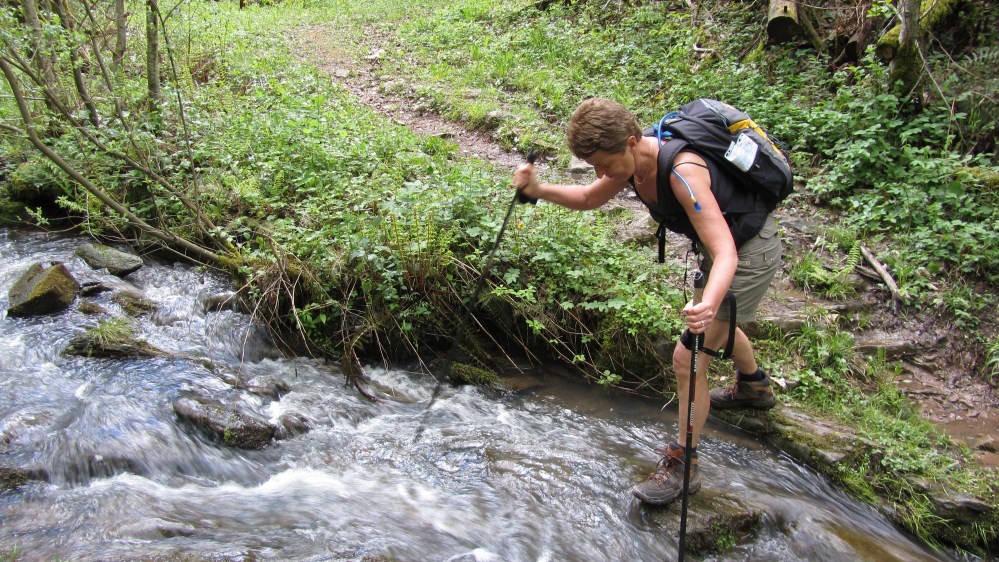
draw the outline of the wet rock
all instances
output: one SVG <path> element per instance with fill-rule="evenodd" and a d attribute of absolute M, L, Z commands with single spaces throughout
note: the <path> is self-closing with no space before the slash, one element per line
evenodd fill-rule
<path fill-rule="evenodd" d="M 19 468 L 0 466 L 0 490 L 6 490 L 16 488 L 26 483 L 29 479 L 25 471 Z"/>
<path fill-rule="evenodd" d="M 180 397 L 174 401 L 173 408 L 176 416 L 230 446 L 245 449 L 260 449 L 269 444 L 276 434 L 276 428 L 261 416 L 239 405 L 227 405 L 212 397 L 196 394 L 192 392 Z"/>
<path fill-rule="evenodd" d="M 309 432 L 314 425 L 314 420 L 303 414 L 295 412 L 291 412 L 282 415 L 278 418 L 276 436 L 279 439 L 285 439 Z"/>
<path fill-rule="evenodd" d="M 225 310 L 236 311 L 238 307 L 238 301 L 237 294 L 232 291 L 217 293 L 210 293 L 204 292 L 198 295 L 198 299 L 203 311 L 208 312 L 219 312 Z"/>
<path fill-rule="evenodd" d="M 119 277 L 123 277 L 139 269 L 143 264 L 142 259 L 138 256 L 104 245 L 87 243 L 79 246 L 74 253 L 93 269 L 105 269 L 111 274 Z"/>
<path fill-rule="evenodd" d="M 77 310 L 84 314 L 90 315 L 107 314 L 108 312 L 104 307 L 92 302 L 86 301 L 81 303 L 77 306 Z"/>
<path fill-rule="evenodd" d="M 992 513 L 995 507 L 980 499 L 965 495 L 952 495 L 945 492 L 930 493 L 930 497 L 934 504 L 934 512 L 939 516 L 945 519 L 966 524 L 975 522 L 980 520 L 982 515 Z"/>
<path fill-rule="evenodd" d="M 0 491 L 16 488 L 22 486 L 30 481 L 48 481 L 48 474 L 43 470 L 38 469 L 33 470 L 16 467 L 4 466 L 0 466 Z"/>
<path fill-rule="evenodd" d="M 167 353 L 136 337 L 133 326 L 128 319 L 120 318 L 113 318 L 100 323 L 95 327 L 75 336 L 64 351 L 66 354 L 86 357 L 113 358 L 154 357 L 167 355 Z"/>
<path fill-rule="evenodd" d="M 126 524 L 120 527 L 119 531 L 122 536 L 126 536 L 134 538 L 154 541 L 163 538 L 186 537 L 195 535 L 197 531 L 196 527 L 192 525 L 158 518 L 147 519 L 143 518 Z"/>
<path fill-rule="evenodd" d="M 157 307 L 155 303 L 149 299 L 140 291 L 132 289 L 125 289 L 117 291 L 113 296 L 111 300 L 120 305 L 125 312 L 132 316 L 138 316 L 151 313 L 155 311 Z"/>
<path fill-rule="evenodd" d="M 244 385 L 236 384 L 237 388 L 244 389 L 252 394 L 267 397 L 276 400 L 289 392 L 291 387 L 286 382 L 269 377 L 255 377 L 247 381 Z"/>
<path fill-rule="evenodd" d="M 779 406 L 766 412 L 743 409 L 723 410 L 712 410 L 712 414 L 748 431 L 764 435 L 774 445 L 821 472 L 829 473 L 837 464 L 844 463 L 855 466 L 863 460 L 866 453 L 872 446 L 859 438 L 854 431 L 849 428 L 796 411 Z"/>
<path fill-rule="evenodd" d="M 145 475 L 149 472 L 143 464 L 137 460 L 115 453 L 111 453 L 106 455 L 95 452 L 80 458 L 69 464 L 60 467 L 56 472 L 56 478 L 60 477 L 67 482 L 77 484 L 84 484 L 96 479 L 103 479 L 126 473 L 141 475 Z"/>
<path fill-rule="evenodd" d="M 64 310 L 73 303 L 81 287 L 62 262 L 55 262 L 47 267 L 39 263 L 33 264 L 14 284 L 9 291 L 8 298 L 10 304 L 8 316 L 24 317 L 47 314 Z"/>
<path fill-rule="evenodd" d="M 84 281 L 81 285 L 80 295 L 87 297 L 96 295 L 113 290 L 113 287 L 101 281 Z"/>
<path fill-rule="evenodd" d="M 751 542 L 758 533 L 763 520 L 763 511 L 748 505 L 742 499 L 711 489 L 706 485 L 700 492 L 690 497 L 685 540 L 688 553 L 701 554 L 725 552 L 736 545 Z M 636 501 L 633 509 L 638 510 L 637 517 L 657 532 L 666 536 L 678 537 L 680 524 L 679 509 L 679 502 L 670 506 L 658 507 L 647 506 Z"/>

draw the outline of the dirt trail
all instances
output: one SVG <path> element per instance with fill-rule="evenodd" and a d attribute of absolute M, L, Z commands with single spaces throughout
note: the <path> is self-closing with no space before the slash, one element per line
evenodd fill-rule
<path fill-rule="evenodd" d="M 777 288 L 781 298 L 764 305 L 765 311 L 780 319 L 783 305 L 794 309 L 786 313 L 788 317 L 800 316 L 804 306 L 814 303 L 845 314 L 867 315 L 864 331 L 855 333 L 859 348 L 887 348 L 887 360 L 902 360 L 904 367 L 898 378 L 899 386 L 920 409 L 925 418 L 936 424 L 957 441 L 967 445 L 983 465 L 999 468 L 999 393 L 972 373 L 972 359 L 961 344 L 963 335 L 952 327 L 941 326 L 934 316 L 916 311 L 902 318 L 887 310 L 879 288 L 872 279 L 867 294 L 852 304 L 799 299 L 786 279 L 778 279 Z M 375 29 L 364 35 L 363 45 L 356 45 L 356 35 L 348 41 L 326 26 L 307 26 L 297 30 L 293 38 L 299 52 L 319 68 L 326 71 L 361 102 L 419 134 L 447 137 L 456 143 L 460 154 L 485 160 L 500 168 L 512 170 L 525 160 L 523 155 L 504 150 L 488 134 L 471 130 L 423 109 L 414 100 L 387 91 L 385 78 L 380 75 L 380 60 L 385 48 L 393 48 L 392 37 Z M 788 254 L 811 247 L 815 240 L 807 221 L 796 218 L 811 216 L 807 209 L 783 209 Z M 621 197 L 615 204 L 634 208 L 639 229 L 645 225 L 647 214 L 641 204 L 628 197 Z M 570 177 L 568 172 L 541 167 L 541 176 L 563 180 Z"/>

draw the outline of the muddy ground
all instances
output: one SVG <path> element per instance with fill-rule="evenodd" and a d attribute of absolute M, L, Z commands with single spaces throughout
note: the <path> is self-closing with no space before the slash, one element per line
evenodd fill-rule
<path fill-rule="evenodd" d="M 786 275 L 779 274 L 770 298 L 765 302 L 761 317 L 791 330 L 814 304 L 835 311 L 853 325 L 858 348 L 872 354 L 883 348 L 887 359 L 901 361 L 903 367 L 897 382 L 925 416 L 958 442 L 965 443 L 983 465 L 999 468 L 999 393 L 972 370 L 977 358 L 966 335 L 930 310 L 926 311 L 894 305 L 882 279 L 867 263 L 859 271 L 861 295 L 847 302 L 824 301 L 807 295 L 792 286 Z M 457 143 L 460 154 L 487 160 L 499 168 L 512 170 L 524 161 L 524 155 L 505 151 L 487 133 L 471 130 L 428 111 L 418 100 L 387 92 L 384 85 L 393 79 L 384 75 L 380 63 L 385 48 L 395 48 L 388 34 L 371 29 L 361 47 L 344 41 L 328 28 L 312 26 L 299 29 L 294 38 L 301 54 L 318 67 L 326 71 L 360 101 L 419 134 L 445 136 Z M 785 235 L 786 263 L 815 244 L 820 219 L 808 202 L 797 196 L 792 204 L 782 206 L 778 213 Z M 632 208 L 636 217 L 625 228 L 624 236 L 650 235 L 655 228 L 641 204 L 625 193 L 608 205 Z M 560 170 L 541 162 L 539 172 L 547 181 L 567 181 L 573 177 L 569 170 Z M 686 249 L 686 244 L 679 238 L 673 248 Z"/>

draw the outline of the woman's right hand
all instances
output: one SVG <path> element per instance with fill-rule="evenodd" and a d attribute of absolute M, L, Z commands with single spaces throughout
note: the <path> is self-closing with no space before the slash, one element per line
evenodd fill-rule
<path fill-rule="evenodd" d="M 540 184 L 538 180 L 536 167 L 531 163 L 526 163 L 520 165 L 514 172 L 512 180 L 512 187 L 518 190 L 525 196 L 534 199 L 539 199 Z"/>

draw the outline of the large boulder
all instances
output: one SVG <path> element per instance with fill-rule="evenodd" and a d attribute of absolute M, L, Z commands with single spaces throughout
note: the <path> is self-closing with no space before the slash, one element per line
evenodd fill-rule
<path fill-rule="evenodd" d="M 119 277 L 123 277 L 139 269 L 143 264 L 142 259 L 138 256 L 103 245 L 87 243 L 79 246 L 74 253 L 93 269 L 105 269 L 111 274 Z"/>
<path fill-rule="evenodd" d="M 80 289 L 80 285 L 62 262 L 55 262 L 46 267 L 40 263 L 33 264 L 14 284 L 9 291 L 8 298 L 10 305 L 8 311 L 9 316 L 23 317 L 46 314 L 61 311 L 70 306 L 75 299 Z"/>

